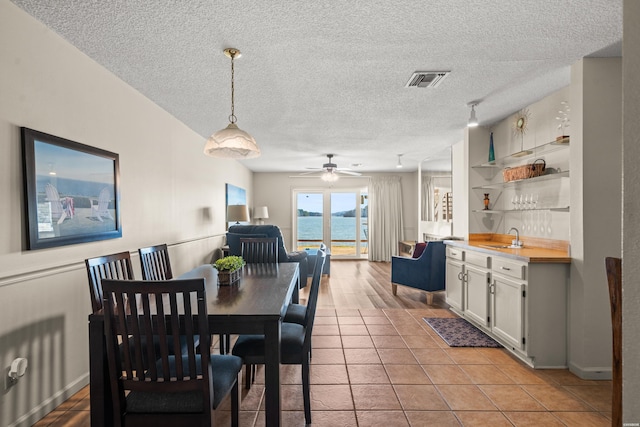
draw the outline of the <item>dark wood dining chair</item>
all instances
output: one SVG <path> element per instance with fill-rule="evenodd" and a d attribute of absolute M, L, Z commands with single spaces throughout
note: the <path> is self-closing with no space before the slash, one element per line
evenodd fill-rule
<path fill-rule="evenodd" d="M 283 319 L 284 322 L 297 323 L 295 324 L 306 325 L 308 320 L 308 314 L 307 305 L 292 303 L 288 305 L 286 313 Z M 318 249 L 326 253 L 326 246 L 323 242 Z M 312 278 L 315 273 L 315 263 L 313 267 Z M 325 260 L 326 263 L 326 257 Z"/>
<path fill-rule="evenodd" d="M 622 368 L 623 364 L 622 355 L 622 258 L 606 257 L 605 264 L 609 290 L 612 328 L 612 425 L 622 425 L 622 397 L 623 385 Z"/>
<path fill-rule="evenodd" d="M 139 248 L 138 251 L 140 258 L 141 268 L 143 280 L 171 280 L 173 277 L 167 244 L 162 244 L 149 247 Z M 221 354 L 226 354 L 230 347 L 230 335 L 219 334 L 219 345 Z"/>
<path fill-rule="evenodd" d="M 253 264 L 278 263 L 278 238 L 240 238 L 241 248 L 241 255 L 247 264 Z"/>
<path fill-rule="evenodd" d="M 310 391 L 310 371 L 311 339 L 318 297 L 321 275 L 326 256 L 325 251 L 319 250 L 317 254 L 307 306 L 307 321 L 306 325 L 285 322 L 281 323 L 281 352 L 280 356 L 282 364 L 300 364 L 302 368 L 302 380 L 305 420 L 306 424 L 311 424 Z M 240 335 L 237 340 L 232 350 L 232 354 L 241 357 L 246 367 L 245 387 L 250 389 L 250 383 L 253 377 L 252 372 L 252 365 L 265 364 L 266 352 L 264 335 Z"/>
<path fill-rule="evenodd" d="M 106 397 L 112 400 L 115 425 L 192 426 L 212 426 L 212 411 L 218 408 L 225 397 L 231 394 L 232 426 L 239 426 L 239 412 L 238 376 L 242 367 L 242 361 L 239 357 L 228 355 L 210 355 L 209 328 L 204 278 L 163 281 L 137 281 L 103 280 L 104 311 L 111 396 Z M 186 354 L 175 352 L 169 343 L 177 344 L 185 336 L 189 344 Z M 149 339 L 158 342 L 160 346 L 144 346 Z M 200 336 L 201 344 L 198 348 L 194 345 L 196 333 Z"/>
<path fill-rule="evenodd" d="M 130 253 L 126 251 L 118 253 L 87 259 L 85 260 L 88 276 L 93 312 L 95 313 L 103 308 L 103 294 L 102 281 L 107 279 L 120 280 L 135 280 L 131 262 Z M 180 347 L 184 353 L 188 345 L 186 338 L 182 337 L 180 343 Z M 199 341 L 197 336 L 195 345 L 197 346 Z M 154 342 L 154 346 L 158 347 L 158 342 Z M 229 343 L 226 348 L 230 348 Z"/>
<path fill-rule="evenodd" d="M 167 244 L 162 244 L 160 245 L 152 246 L 138 249 L 140 259 L 142 275 L 143 280 L 169 280 L 173 278 Z"/>
<path fill-rule="evenodd" d="M 131 263 L 130 253 L 127 251 L 98 257 L 86 259 L 85 261 L 88 277 L 93 314 L 102 309 L 103 300 L 102 283 L 102 279 L 129 280 L 134 280 L 134 275 Z"/>

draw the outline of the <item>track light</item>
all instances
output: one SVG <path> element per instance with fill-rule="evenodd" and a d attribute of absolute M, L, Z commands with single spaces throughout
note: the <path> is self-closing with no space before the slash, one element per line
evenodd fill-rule
<path fill-rule="evenodd" d="M 403 168 L 403 166 L 401 162 L 401 160 L 402 154 L 398 154 L 397 157 L 398 155 L 398 161 L 396 167 L 397 168 Z"/>
<path fill-rule="evenodd" d="M 477 127 L 479 123 L 476 116 L 475 107 L 478 103 L 471 103 L 471 111 L 467 126 L 470 127 Z"/>

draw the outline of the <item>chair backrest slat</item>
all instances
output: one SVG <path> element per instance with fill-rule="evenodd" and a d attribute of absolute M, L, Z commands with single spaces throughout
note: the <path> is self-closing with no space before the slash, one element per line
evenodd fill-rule
<path fill-rule="evenodd" d="M 278 259 L 278 240 L 275 236 L 274 238 L 240 238 L 241 246 L 241 255 L 247 264 L 256 264 L 277 263 Z"/>
<path fill-rule="evenodd" d="M 125 280 L 133 280 L 134 276 L 129 251 L 109 255 L 86 259 L 85 261 L 88 277 L 92 305 L 92 309 L 94 313 L 102 309 L 103 297 L 102 285 L 101 283 L 103 279 Z"/>
<path fill-rule="evenodd" d="M 140 257 L 142 276 L 143 280 L 169 280 L 173 278 L 167 245 L 164 244 L 142 248 L 138 250 Z"/>

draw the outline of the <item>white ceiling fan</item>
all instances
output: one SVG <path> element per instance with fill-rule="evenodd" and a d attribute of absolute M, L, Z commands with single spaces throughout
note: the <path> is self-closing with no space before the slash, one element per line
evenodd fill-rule
<path fill-rule="evenodd" d="M 327 154 L 328 162 L 323 164 L 321 168 L 307 168 L 313 171 L 301 173 L 300 176 L 322 173 L 320 178 L 326 181 L 336 181 L 338 178 L 338 174 L 348 175 L 353 176 L 360 176 L 361 173 L 353 171 L 347 168 L 339 168 L 332 160 L 335 154 Z"/>

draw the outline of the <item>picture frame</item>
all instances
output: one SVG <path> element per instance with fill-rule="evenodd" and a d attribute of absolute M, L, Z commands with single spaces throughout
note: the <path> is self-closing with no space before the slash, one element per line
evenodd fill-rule
<path fill-rule="evenodd" d="M 246 189 L 236 186 L 232 184 L 226 183 L 225 186 L 225 197 L 226 201 L 225 208 L 225 215 L 227 215 L 229 205 L 247 205 L 246 194 Z M 228 230 L 229 226 L 236 224 L 236 221 L 229 221 L 229 218 L 226 218 L 226 229 Z M 248 224 L 248 222 L 242 222 L 241 220 L 240 224 Z"/>
<path fill-rule="evenodd" d="M 26 241 L 27 250 L 33 250 L 122 237 L 122 227 L 120 215 L 120 198 L 119 155 L 111 152 L 24 127 L 21 127 L 22 148 Z"/>

